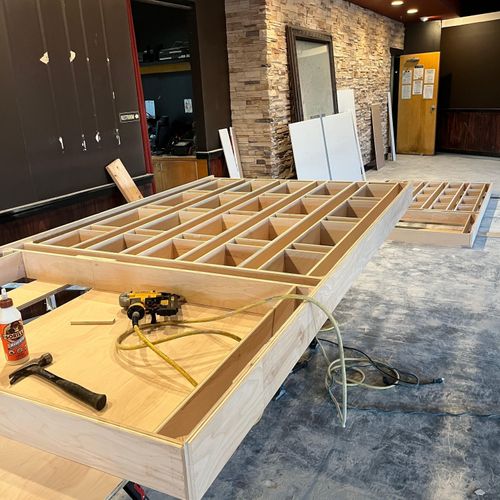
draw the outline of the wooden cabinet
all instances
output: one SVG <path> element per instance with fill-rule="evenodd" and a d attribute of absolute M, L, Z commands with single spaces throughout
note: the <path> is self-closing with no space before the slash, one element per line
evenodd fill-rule
<path fill-rule="evenodd" d="M 152 156 L 152 160 L 153 170 L 157 192 L 163 191 L 201 178 L 208 175 L 207 160 L 198 159 L 194 156 L 166 156 Z"/>

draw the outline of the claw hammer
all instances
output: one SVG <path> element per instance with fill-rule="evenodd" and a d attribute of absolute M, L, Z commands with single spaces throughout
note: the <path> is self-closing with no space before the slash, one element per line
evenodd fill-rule
<path fill-rule="evenodd" d="M 50 382 L 68 394 L 91 407 L 99 411 L 105 407 L 107 400 L 106 395 L 93 392 L 75 383 L 62 378 L 44 369 L 44 367 L 50 365 L 54 359 L 50 353 L 46 353 L 41 356 L 31 361 L 26 365 L 13 372 L 9 376 L 10 384 L 12 385 L 26 377 L 31 375 L 35 375 L 44 379 Z"/>

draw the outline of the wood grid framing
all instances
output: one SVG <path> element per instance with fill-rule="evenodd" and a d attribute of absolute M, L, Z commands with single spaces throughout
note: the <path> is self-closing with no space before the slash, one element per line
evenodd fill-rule
<path fill-rule="evenodd" d="M 239 343 L 204 337 L 191 337 L 169 344 L 169 353 L 195 375 L 200 384 L 193 389 L 183 378 L 148 352 L 131 351 L 130 366 L 117 361 L 113 339 L 130 324 L 116 302 L 118 293 L 131 289 L 157 289 L 177 292 L 186 297 L 185 317 L 209 316 L 272 296 L 292 293 L 313 296 L 332 311 L 410 205 L 412 194 L 409 183 L 334 182 L 261 179 L 223 179 L 207 178 L 0 248 L 0 282 L 28 278 L 35 280 L 16 291 L 21 304 L 30 304 L 69 283 L 90 288 L 86 294 L 26 325 L 33 352 L 52 351 L 61 374 L 107 393 L 111 405 L 100 415 L 29 379 L 13 387 L 0 377 L 0 434 L 99 470 L 183 498 L 201 498 L 261 413 L 325 320 L 324 313 L 299 301 L 277 301 L 263 305 L 233 321 L 223 321 L 218 327 L 231 329 L 244 339 Z M 92 310 L 92 319 L 116 317 L 115 324 L 70 326 L 71 320 L 84 318 Z M 95 369 L 87 370 L 81 360 L 90 358 Z M 91 350 L 84 339 L 91 339 L 96 349 Z M 21 437 L 17 431 L 20 424 L 25 431 Z M 64 338 L 57 332 L 65 328 Z"/>
<path fill-rule="evenodd" d="M 421 244 L 431 244 L 472 248 L 492 192 L 492 185 L 488 183 L 479 183 L 435 181 L 431 182 L 419 181 L 414 183 L 413 198 L 409 209 L 396 226 L 390 237 L 393 240 Z"/>

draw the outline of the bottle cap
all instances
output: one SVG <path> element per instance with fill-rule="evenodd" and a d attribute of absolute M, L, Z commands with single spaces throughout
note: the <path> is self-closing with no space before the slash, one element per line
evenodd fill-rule
<path fill-rule="evenodd" d="M 13 306 L 13 302 L 12 299 L 9 298 L 5 288 L 2 288 L 1 291 L 1 297 L 0 304 L 0 308 L 8 308 Z"/>

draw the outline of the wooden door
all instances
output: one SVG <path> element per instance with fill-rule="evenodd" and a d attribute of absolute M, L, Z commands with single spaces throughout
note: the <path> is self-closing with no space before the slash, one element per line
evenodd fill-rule
<path fill-rule="evenodd" d="M 435 149 L 437 106 L 440 52 L 430 52 L 429 53 L 413 54 L 401 56 L 400 61 L 399 95 L 397 137 L 397 153 L 415 154 L 434 155 Z"/>

